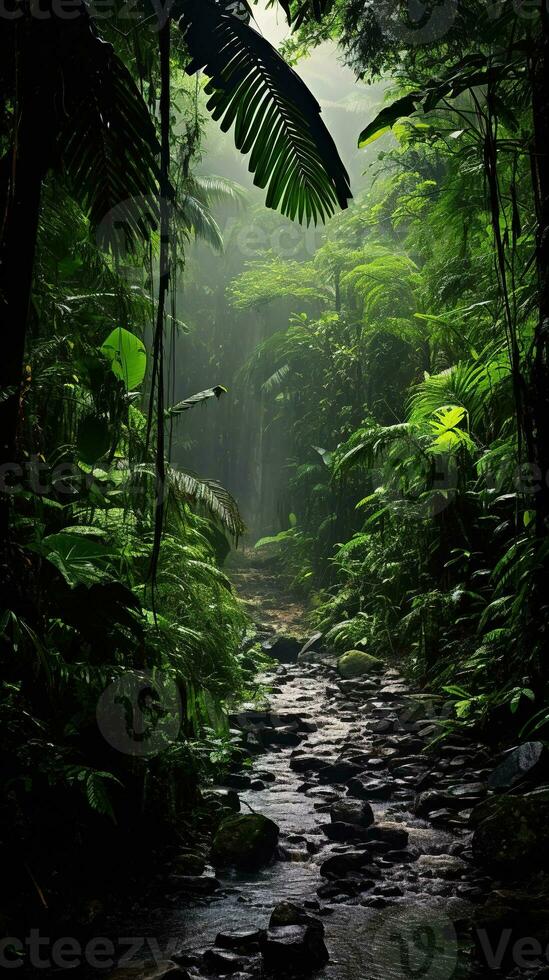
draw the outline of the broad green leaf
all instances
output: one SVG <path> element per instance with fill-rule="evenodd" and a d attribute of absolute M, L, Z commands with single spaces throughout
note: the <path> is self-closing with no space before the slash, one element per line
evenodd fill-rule
<path fill-rule="evenodd" d="M 147 364 L 147 356 L 144 344 L 138 337 L 126 329 L 120 327 L 114 329 L 109 335 L 101 347 L 101 351 L 108 357 L 111 363 L 111 368 L 116 377 L 123 381 L 127 390 L 130 391 L 140 386 L 144 380 Z"/>
<path fill-rule="evenodd" d="M 378 114 L 372 122 L 364 129 L 359 138 L 358 145 L 361 148 L 369 144 L 389 130 L 400 118 L 408 116 L 415 112 L 418 99 L 417 93 L 412 93 L 398 99 L 389 106 L 384 107 Z"/>
<path fill-rule="evenodd" d="M 107 572 L 108 565 L 112 555 L 103 544 L 95 540 L 91 540 L 79 534 L 61 532 L 45 537 L 42 542 L 42 546 L 45 557 L 57 567 L 71 588 L 80 584 L 87 585 L 92 585 L 104 579 Z"/>

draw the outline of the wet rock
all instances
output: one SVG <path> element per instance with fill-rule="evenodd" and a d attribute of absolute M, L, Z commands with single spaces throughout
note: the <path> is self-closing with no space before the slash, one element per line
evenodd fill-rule
<path fill-rule="evenodd" d="M 429 812 L 428 816 L 431 823 L 436 827 L 440 827 L 449 824 L 454 815 L 453 811 L 446 808 L 442 808 Z"/>
<path fill-rule="evenodd" d="M 385 897 L 379 896 L 372 896 L 362 900 L 360 904 L 365 907 L 368 907 L 376 909 L 385 909 L 391 904 L 391 900 Z"/>
<path fill-rule="evenodd" d="M 185 947 L 176 953 L 172 954 L 172 960 L 181 967 L 198 968 L 202 965 L 203 957 L 206 951 L 206 948 L 189 948 Z"/>
<path fill-rule="evenodd" d="M 467 872 L 468 868 L 467 864 L 460 858 L 447 855 L 441 855 L 423 854 L 418 859 L 415 866 L 420 874 L 427 877 L 447 879 L 450 880 L 459 878 Z"/>
<path fill-rule="evenodd" d="M 297 662 L 298 656 L 303 645 L 301 640 L 294 636 L 286 635 L 279 635 L 270 638 L 262 643 L 262 649 L 275 659 L 284 664 L 293 664 Z"/>
<path fill-rule="evenodd" d="M 250 788 L 255 791 L 261 791 L 265 789 L 265 784 L 262 780 L 258 779 L 252 780 Z"/>
<path fill-rule="evenodd" d="M 269 928 L 299 925 L 305 925 L 310 927 L 318 932 L 322 937 L 324 934 L 324 924 L 306 911 L 293 903 L 287 901 L 278 904 L 273 910 L 269 922 Z"/>
<path fill-rule="evenodd" d="M 261 814 L 243 814 L 229 817 L 222 822 L 215 835 L 212 847 L 212 861 L 216 867 L 226 867 L 231 866 L 248 870 L 253 870 L 265 866 L 273 859 L 278 844 L 279 828 L 274 822 Z"/>
<path fill-rule="evenodd" d="M 325 783 L 331 783 L 340 784 L 345 783 L 350 779 L 357 775 L 363 770 L 363 766 L 359 764 L 349 761 L 341 760 L 320 770 L 318 774 L 320 782 Z"/>
<path fill-rule="evenodd" d="M 376 735 L 385 734 L 393 731 L 395 727 L 396 721 L 387 718 L 383 719 L 373 720 L 367 723 L 367 731 Z"/>
<path fill-rule="evenodd" d="M 498 871 L 503 874 L 526 872 L 530 866 L 546 866 L 548 862 L 549 848 L 549 791 L 537 793 L 530 793 L 523 796 L 505 796 L 481 805 L 487 815 L 479 821 L 474 832 L 472 844 L 475 859 L 487 867 Z M 478 815 L 476 819 L 473 812 L 473 822 L 477 823 Z"/>
<path fill-rule="evenodd" d="M 206 869 L 204 874 L 198 875 L 189 875 L 171 874 L 165 880 L 165 884 L 169 886 L 170 890 L 177 891 L 186 892 L 193 895 L 210 895 L 217 891 L 220 887 L 220 883 L 215 876 L 213 869 Z"/>
<path fill-rule="evenodd" d="M 340 893 L 340 889 L 335 882 L 330 882 L 329 884 L 325 884 L 318 887 L 317 891 L 317 895 L 321 898 L 325 900 L 329 900 L 335 897 Z"/>
<path fill-rule="evenodd" d="M 295 771 L 301 773 L 318 773 L 334 760 L 316 755 L 312 755 L 302 754 L 304 755 L 293 754 L 290 760 L 290 768 Z"/>
<path fill-rule="evenodd" d="M 357 677 L 353 679 L 343 679 L 339 681 L 339 691 L 349 699 L 361 700 L 361 695 L 365 696 L 378 689 L 374 681 L 370 680 L 366 680 L 363 678 Z"/>
<path fill-rule="evenodd" d="M 357 776 L 347 782 L 349 796 L 364 800 L 385 800 L 389 799 L 395 786 L 394 781 L 387 781 L 375 779 L 370 779 L 366 776 Z"/>
<path fill-rule="evenodd" d="M 346 652 L 343 656 L 339 658 L 337 666 L 340 676 L 345 679 L 349 679 L 366 676 L 381 670 L 383 665 L 379 658 L 370 655 L 362 651 L 353 649 Z"/>
<path fill-rule="evenodd" d="M 417 816 L 426 818 L 431 817 L 438 811 L 460 811 L 477 805 L 485 792 L 485 787 L 480 784 L 468 784 L 462 787 L 449 788 L 445 790 L 427 790 L 419 794 L 416 798 L 414 809 Z M 470 791 L 474 789 L 474 794 Z"/>
<path fill-rule="evenodd" d="M 382 686 L 378 692 L 379 697 L 387 701 L 392 701 L 401 702 L 406 694 L 408 690 L 406 686 L 396 683 L 393 683 Z M 407 729 L 417 731 L 419 723 L 415 722 L 410 724 Z"/>
<path fill-rule="evenodd" d="M 224 949 L 213 948 L 205 952 L 203 959 L 203 963 L 207 970 L 211 970 L 222 975 L 232 975 L 246 969 L 247 966 L 251 965 L 249 958 L 240 954 Z"/>
<path fill-rule="evenodd" d="M 367 875 L 372 876 L 371 858 L 367 852 L 349 852 L 331 856 L 320 867 L 320 873 L 322 877 L 331 877 L 336 878 L 360 870 L 367 868 Z M 378 873 L 373 875 L 375 878 Z"/>
<path fill-rule="evenodd" d="M 244 730 L 248 730 L 257 731 L 264 727 L 271 725 L 270 714 L 268 710 L 252 709 L 248 709 L 234 713 L 229 716 L 229 722 L 232 727 L 238 727 Z"/>
<path fill-rule="evenodd" d="M 259 930 L 235 930 L 228 932 L 223 932 L 218 934 L 215 941 L 215 947 L 228 950 L 239 953 L 254 953 L 259 951 L 259 945 L 266 931 L 258 929 Z"/>
<path fill-rule="evenodd" d="M 329 955 L 322 936 L 312 925 L 289 925 L 269 928 L 265 938 L 262 943 L 262 950 L 265 967 L 268 971 L 286 977 L 292 973 L 309 974 L 322 968 L 329 960 Z"/>
<path fill-rule="evenodd" d="M 354 824 L 349 824 L 342 822 L 335 822 L 321 826 L 322 830 L 329 840 L 337 842 L 344 842 L 361 840 L 366 842 L 369 838 L 367 829 Z"/>
<path fill-rule="evenodd" d="M 404 894 L 399 885 L 387 883 L 389 884 L 377 885 L 373 890 L 373 895 L 380 895 L 387 898 L 400 897 Z"/>
<path fill-rule="evenodd" d="M 415 848 L 408 849 L 388 850 L 385 854 L 386 860 L 396 864 L 408 864 L 416 862 L 419 856 L 419 851 Z"/>
<path fill-rule="evenodd" d="M 270 730 L 263 730 L 262 735 L 263 743 L 267 745 L 277 745 L 285 747 L 296 747 L 302 740 L 303 736 L 293 729 L 291 726 L 286 727 L 274 728 Z"/>
<path fill-rule="evenodd" d="M 487 789 L 485 783 L 478 781 L 474 782 L 460 783 L 459 784 L 448 786 L 448 795 L 460 801 L 467 799 L 478 797 L 483 797 L 486 793 Z"/>
<path fill-rule="evenodd" d="M 271 783 L 276 781 L 276 777 L 274 773 L 266 770 L 258 770 L 256 773 L 256 777 L 261 780 L 265 783 Z"/>
<path fill-rule="evenodd" d="M 407 846 L 409 838 L 409 833 L 405 828 L 387 824 L 380 824 L 368 829 L 370 840 L 378 840 L 388 844 L 395 849 L 401 849 Z"/>
<path fill-rule="evenodd" d="M 195 853 L 190 852 L 180 854 L 175 857 L 171 863 L 172 870 L 176 875 L 191 876 L 198 876 L 202 875 L 205 869 L 206 862 L 203 856 Z"/>
<path fill-rule="evenodd" d="M 351 824 L 355 824 L 361 827 L 368 827 L 372 825 L 374 821 L 374 814 L 372 808 L 368 802 L 356 800 L 345 799 L 337 802 L 330 809 L 330 817 L 333 822 L 341 822 Z"/>
<path fill-rule="evenodd" d="M 533 741 L 519 745 L 508 752 L 489 778 L 490 789 L 499 790 L 510 789 L 526 777 L 535 776 L 547 773 L 549 755 L 543 743 L 538 741 Z"/>

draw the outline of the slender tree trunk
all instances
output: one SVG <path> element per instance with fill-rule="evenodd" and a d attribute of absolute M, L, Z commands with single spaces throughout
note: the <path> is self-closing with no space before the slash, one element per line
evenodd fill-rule
<path fill-rule="evenodd" d="M 2 205 L 0 239 L 0 323 L 2 350 L 0 361 L 0 458 L 0 542 L 7 540 L 9 528 L 9 497 L 2 493 L 3 486 L 9 484 L 10 474 L 17 465 L 17 430 L 24 363 L 24 355 L 44 166 L 43 119 L 37 120 L 36 101 L 37 89 L 36 70 L 32 47 L 28 40 L 30 28 L 26 19 L 18 23 L 17 54 L 17 99 L 14 115 L 14 135 L 12 148 L 0 164 L 0 200 Z"/>
<path fill-rule="evenodd" d="M 161 146 L 160 183 L 160 256 L 158 299 L 154 344 L 154 354 L 155 368 L 152 381 L 150 418 L 151 420 L 156 378 L 156 404 L 157 420 L 155 460 L 156 464 L 156 487 L 154 539 L 150 573 L 153 585 L 153 605 L 154 601 L 154 588 L 164 525 L 166 472 L 165 463 L 165 388 L 164 365 L 164 336 L 167 298 L 169 292 L 171 272 L 170 251 L 170 118 L 171 96 L 170 56 L 171 46 L 171 22 L 169 18 L 159 32 L 159 52 L 161 83 L 160 102 Z"/>
<path fill-rule="evenodd" d="M 540 488 L 536 495 L 536 529 L 539 539 L 549 535 L 549 298 L 549 14 L 545 2 L 541 7 L 541 33 L 540 44 L 533 72 L 533 114 L 534 132 L 533 163 L 534 185 L 538 222 L 536 246 L 536 255 L 539 289 L 538 319 L 534 336 L 530 388 L 532 397 L 530 423 L 535 457 L 532 461 L 539 469 L 540 477 L 537 481 Z"/>

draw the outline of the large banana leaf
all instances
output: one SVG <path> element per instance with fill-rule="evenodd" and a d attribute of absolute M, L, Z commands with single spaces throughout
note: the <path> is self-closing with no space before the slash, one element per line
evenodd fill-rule
<path fill-rule="evenodd" d="M 266 205 L 300 221 L 317 222 L 334 213 L 338 205 L 345 208 L 351 195 L 348 175 L 340 159 L 334 143 L 320 116 L 320 106 L 299 77 L 268 42 L 247 24 L 227 12 L 213 0 L 180 0 L 172 15 L 181 14 L 180 22 L 192 60 L 186 69 L 190 75 L 203 68 L 210 80 L 205 91 L 210 95 L 207 107 L 226 133 L 234 124 L 235 145 L 244 154 L 251 153 L 249 167 L 257 187 L 268 187 Z"/>

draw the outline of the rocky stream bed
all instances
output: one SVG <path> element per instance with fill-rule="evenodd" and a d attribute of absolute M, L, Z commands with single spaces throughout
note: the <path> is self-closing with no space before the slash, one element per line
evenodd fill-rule
<path fill-rule="evenodd" d="M 298 609 L 285 623 L 265 612 L 264 591 L 249 598 L 256 617 L 262 612 L 259 637 L 273 648 L 273 666 L 264 679 L 271 687 L 266 705 L 245 706 L 232 718 L 254 763 L 232 772 L 209 795 L 223 819 L 211 845 L 198 854 L 182 854 L 161 877 L 156 901 L 144 903 L 132 922 L 133 935 L 154 936 L 161 962 L 135 963 L 117 971 L 116 977 L 168 977 L 181 980 L 229 976 L 234 980 L 314 974 L 321 980 L 402 980 L 412 978 L 548 977 L 549 899 L 544 865 L 549 841 L 549 792 L 539 787 L 546 749 L 537 742 L 500 754 L 471 738 L 453 735 L 432 751 L 425 751 L 439 730 L 441 703 L 424 693 L 410 690 L 398 669 L 385 667 L 345 679 L 334 657 L 316 643 L 295 661 L 300 645 L 279 632 L 300 630 Z"/>

